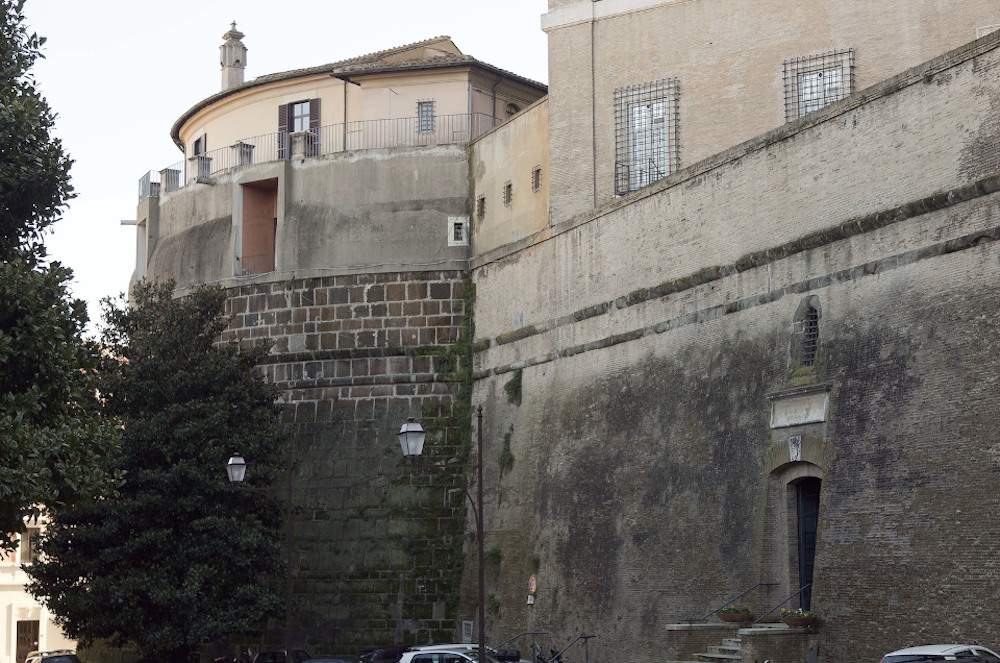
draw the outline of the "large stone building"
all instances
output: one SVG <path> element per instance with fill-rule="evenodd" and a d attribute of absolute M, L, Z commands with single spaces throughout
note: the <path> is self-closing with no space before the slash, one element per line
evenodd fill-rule
<path fill-rule="evenodd" d="M 742 661 L 869 660 L 906 645 L 953 640 L 1000 644 L 1000 629 L 989 617 L 1000 594 L 996 419 L 1000 235 L 1000 39 L 1000 6 L 984 0 L 870 3 L 725 0 L 552 0 L 542 23 L 550 37 L 550 90 L 462 55 L 444 38 L 347 62 L 250 80 L 223 69 L 224 91 L 191 109 L 173 128 L 187 162 L 144 179 L 139 214 L 140 277 L 177 279 L 181 289 L 217 281 L 229 289 L 234 322 L 226 338 L 271 338 L 277 344 L 266 374 L 285 389 L 289 420 L 297 429 L 295 480 L 310 489 L 295 493 L 294 635 L 318 651 L 456 637 L 458 620 L 473 620 L 476 605 L 475 558 L 467 546 L 461 594 L 455 582 L 468 515 L 456 482 L 401 470 L 392 432 L 407 415 L 421 417 L 436 459 L 465 458 L 473 404 L 485 406 L 488 641 L 495 643 L 524 631 L 549 631 L 560 645 L 589 633 L 592 659 L 686 660 L 729 637 L 740 639 Z M 467 91 L 449 110 L 421 110 L 429 95 L 414 91 L 403 130 L 384 143 L 368 127 L 390 127 L 385 87 L 411 78 Z M 705 616 L 732 600 L 761 615 L 783 607 L 812 607 L 821 620 L 811 629 L 729 627 Z M 468 122 L 443 140 L 429 121 L 465 108 Z M 312 99 L 336 127 L 313 126 Z M 223 52 L 241 53 L 234 25 Z M 353 140 L 352 117 L 372 121 Z"/>
<path fill-rule="evenodd" d="M 295 544 L 291 556 L 294 632 L 265 634 L 260 644 L 278 644 L 285 638 L 314 652 L 356 650 L 375 644 L 453 639 L 461 573 L 465 499 L 454 478 L 398 467 L 402 458 L 394 434 L 409 415 L 421 417 L 430 431 L 429 455 L 439 460 L 464 458 L 468 437 L 469 346 L 455 343 L 467 326 L 469 142 L 545 95 L 545 86 L 463 55 L 446 36 L 340 62 L 243 80 L 247 51 L 234 24 L 221 49 L 223 90 L 189 109 L 170 131 L 185 160 L 141 178 L 137 222 L 137 278 L 176 281 L 179 296 L 204 283 L 226 287 L 232 323 L 223 340 L 271 340 L 275 345 L 265 375 L 283 388 L 288 421 L 295 429 L 294 484 Z"/>

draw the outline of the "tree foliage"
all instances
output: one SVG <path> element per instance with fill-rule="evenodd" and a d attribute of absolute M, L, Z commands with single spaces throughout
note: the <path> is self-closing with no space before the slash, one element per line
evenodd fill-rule
<path fill-rule="evenodd" d="M 106 469 L 100 459 L 116 450 L 118 430 L 98 417 L 93 374 L 98 352 L 81 337 L 88 318 L 83 302 L 71 298 L 66 289 L 73 273 L 58 263 L 46 263 L 41 233 L 57 220 L 72 192 L 68 174 L 71 162 L 64 154 L 60 142 L 50 135 L 55 117 L 37 91 L 28 70 L 38 57 L 43 39 L 23 28 L 22 2 L 0 0 L 0 548 L 11 548 L 14 534 L 24 529 L 24 519 L 39 514 L 42 504 L 52 511 L 87 497 L 113 491 L 119 477 Z"/>
<path fill-rule="evenodd" d="M 132 307 L 105 300 L 104 358 L 99 380 L 105 415 L 122 423 L 123 441 L 118 468 L 127 478 L 116 496 L 79 505 L 56 516 L 40 542 L 44 560 L 29 567 L 29 591 L 44 601 L 69 636 L 85 642 L 103 638 L 117 644 L 136 643 L 150 659 L 183 661 L 194 646 L 229 634 L 254 632 L 282 604 L 273 586 L 281 571 L 281 508 L 264 491 L 281 465 L 288 438 L 280 425 L 276 389 L 263 381 L 254 368 L 267 353 L 267 347 L 246 348 L 216 342 L 225 325 L 223 291 L 205 288 L 182 299 L 171 299 L 172 285 L 139 284 L 132 293 Z M 249 472 L 257 486 L 230 486 L 225 473 L 226 460 L 237 451 L 254 463 Z"/>
<path fill-rule="evenodd" d="M 0 258 L 6 261 L 13 255 L 39 246 L 42 232 L 59 218 L 67 200 L 74 196 L 68 173 L 72 162 L 64 153 L 60 141 L 51 134 L 56 117 L 37 90 L 29 69 L 41 55 L 40 49 L 46 40 L 36 34 L 26 32 L 22 10 L 24 0 L 0 0 L 0 155 Z"/>

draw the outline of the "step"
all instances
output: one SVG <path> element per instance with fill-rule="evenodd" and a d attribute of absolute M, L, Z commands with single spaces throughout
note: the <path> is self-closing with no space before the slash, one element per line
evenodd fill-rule
<path fill-rule="evenodd" d="M 740 661 L 742 657 L 740 653 L 696 653 L 695 656 L 704 661 L 715 661 L 719 662 L 724 661 Z"/>
<path fill-rule="evenodd" d="M 740 650 L 741 644 L 741 640 L 738 638 L 724 638 L 722 641 L 723 645 L 733 647 Z"/>
<path fill-rule="evenodd" d="M 741 647 L 738 645 L 728 645 L 725 644 L 721 645 L 716 645 L 708 646 L 708 653 L 715 654 L 735 654 L 741 652 Z"/>

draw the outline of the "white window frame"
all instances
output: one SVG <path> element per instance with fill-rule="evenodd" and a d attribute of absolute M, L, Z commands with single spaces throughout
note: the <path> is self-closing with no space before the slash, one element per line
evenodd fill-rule
<path fill-rule="evenodd" d="M 465 216 L 459 216 L 457 217 L 448 217 L 448 247 L 459 246 L 469 246 L 469 217 Z"/>

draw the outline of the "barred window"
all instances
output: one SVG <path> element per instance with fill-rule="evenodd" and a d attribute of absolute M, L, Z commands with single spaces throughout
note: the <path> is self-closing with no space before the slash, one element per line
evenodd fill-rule
<path fill-rule="evenodd" d="M 619 88 L 614 91 L 615 139 L 615 195 L 621 195 L 645 186 L 674 172 L 679 166 L 679 80 L 674 78 Z"/>
<path fill-rule="evenodd" d="M 476 218 L 480 221 L 484 220 L 485 216 L 486 206 L 486 202 L 485 195 L 481 195 L 477 198 L 476 207 Z"/>
<path fill-rule="evenodd" d="M 785 113 L 787 122 L 796 119 L 841 99 L 853 93 L 855 88 L 854 67 L 854 49 L 834 51 L 818 55 L 790 59 L 784 62 Z"/>
<path fill-rule="evenodd" d="M 509 207 L 512 203 L 512 183 L 509 181 L 504 184 L 502 197 L 503 199 L 503 203 L 505 207 Z"/>
<path fill-rule="evenodd" d="M 536 166 L 531 173 L 531 183 L 533 192 L 538 192 L 541 188 L 541 179 L 542 175 L 540 166 Z"/>
<path fill-rule="evenodd" d="M 422 101 L 417 103 L 417 116 L 418 114 L 417 128 L 418 132 L 433 132 L 435 123 L 434 108 L 434 101 Z"/>
<path fill-rule="evenodd" d="M 803 322 L 802 345 L 802 366 L 813 366 L 815 362 L 819 336 L 819 329 L 818 325 L 819 317 L 819 313 L 816 308 L 809 306 L 806 312 L 805 318 Z"/>

